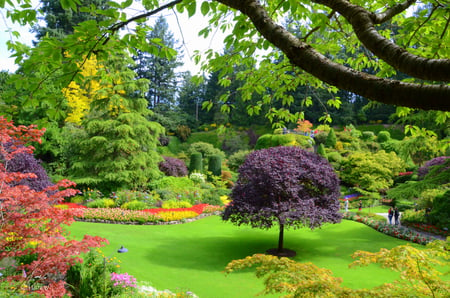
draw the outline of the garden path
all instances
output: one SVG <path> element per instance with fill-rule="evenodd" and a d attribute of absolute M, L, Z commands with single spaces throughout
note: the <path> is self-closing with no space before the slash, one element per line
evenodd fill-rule
<path fill-rule="evenodd" d="M 433 234 L 418 230 L 408 226 L 407 228 L 411 230 L 413 230 L 418 233 L 424 236 L 434 237 L 435 238 L 440 240 L 444 240 L 447 238 L 443 237 L 445 236 Z M 375 214 L 380 215 L 386 218 L 387 223 L 389 223 L 388 217 L 388 213 L 377 213 Z M 400 213 L 399 221 L 400 227 L 401 225 L 401 215 Z M 394 219 L 391 220 L 394 222 Z"/>

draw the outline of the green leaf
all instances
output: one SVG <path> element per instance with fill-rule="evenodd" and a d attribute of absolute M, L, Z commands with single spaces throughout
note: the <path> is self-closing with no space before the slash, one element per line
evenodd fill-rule
<path fill-rule="evenodd" d="M 123 8 L 126 8 L 132 5 L 133 1 L 134 0 L 127 0 L 121 4 L 122 9 Z"/>
<path fill-rule="evenodd" d="M 329 106 L 333 106 L 338 109 L 339 109 L 342 102 L 338 99 L 340 98 L 335 98 L 337 99 L 331 99 L 327 101 L 327 103 Z"/>
<path fill-rule="evenodd" d="M 201 13 L 205 16 L 207 15 L 210 9 L 210 7 L 209 2 L 205 1 L 201 4 Z"/>
<path fill-rule="evenodd" d="M 194 1 L 189 1 L 191 2 L 187 4 L 187 6 L 188 16 L 191 17 L 195 14 L 196 10 L 196 2 Z"/>
<path fill-rule="evenodd" d="M 63 9 L 65 10 L 69 10 L 70 6 L 69 0 L 60 0 L 60 4 Z"/>
<path fill-rule="evenodd" d="M 202 109 L 206 109 L 208 112 L 213 106 L 213 102 L 211 101 L 206 101 L 202 103 Z"/>

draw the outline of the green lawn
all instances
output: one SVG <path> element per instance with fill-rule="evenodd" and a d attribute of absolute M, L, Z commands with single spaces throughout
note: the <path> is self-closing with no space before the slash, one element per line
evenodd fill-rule
<path fill-rule="evenodd" d="M 277 228 L 267 231 L 245 227 L 238 227 L 222 222 L 218 216 L 212 216 L 194 222 L 175 225 L 142 226 L 86 223 L 76 222 L 69 229 L 78 240 L 85 234 L 96 235 L 107 238 L 110 244 L 103 249 L 106 256 L 117 256 L 121 261 L 122 271 L 133 275 L 140 281 L 147 281 L 159 290 L 168 289 L 173 291 L 182 290 L 189 290 L 204 298 L 251 297 L 263 289 L 262 280 L 257 280 L 251 270 L 225 275 L 222 271 L 229 261 L 257 253 L 264 253 L 266 249 L 276 247 L 278 234 Z M 390 248 L 407 242 L 387 236 L 359 223 L 345 220 L 341 224 L 329 225 L 313 231 L 306 229 L 285 231 L 285 247 L 298 251 L 295 261 L 304 262 L 310 261 L 319 266 L 331 269 L 335 275 L 344 278 L 344 285 L 355 288 L 369 288 L 394 279 L 397 274 L 374 265 L 367 267 L 348 269 L 348 265 L 352 262 L 351 254 L 357 250 L 377 251 L 381 248 Z M 122 245 L 129 249 L 128 253 L 118 255 L 113 253 Z"/>

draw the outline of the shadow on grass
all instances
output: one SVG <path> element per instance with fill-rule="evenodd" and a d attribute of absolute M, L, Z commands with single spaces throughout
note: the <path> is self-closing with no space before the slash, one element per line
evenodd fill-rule
<path fill-rule="evenodd" d="M 154 245 L 143 254 L 148 261 L 155 264 L 171 267 L 211 271 L 223 270 L 231 260 L 241 259 L 254 254 L 263 253 L 268 249 L 277 247 L 278 239 L 278 228 L 273 228 L 267 231 L 247 228 L 238 228 L 226 223 L 231 231 L 222 235 L 213 231 L 209 234 L 186 234 L 179 237 L 158 239 L 158 243 Z M 344 220 L 341 224 L 324 226 L 323 228 L 312 231 L 306 228 L 286 231 L 285 236 L 284 247 L 297 251 L 297 256 L 293 259 L 300 262 L 315 261 L 327 258 L 342 259 L 338 261 L 349 264 L 352 260 L 350 255 L 357 250 L 378 251 L 381 246 L 386 248 L 405 243 L 400 240 L 393 239 L 360 224 Z"/>

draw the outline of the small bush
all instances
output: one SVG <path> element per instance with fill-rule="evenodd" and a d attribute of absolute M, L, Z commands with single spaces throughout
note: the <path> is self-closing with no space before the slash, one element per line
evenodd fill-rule
<path fill-rule="evenodd" d="M 192 180 L 187 177 L 179 177 L 167 176 L 160 179 L 153 181 L 149 184 L 149 187 L 154 190 L 166 189 L 170 189 L 176 192 L 180 192 L 187 188 L 190 188 L 194 186 L 194 184 Z"/>
<path fill-rule="evenodd" d="M 342 159 L 342 156 L 338 153 L 340 152 L 332 151 L 334 152 L 330 152 L 327 154 L 327 158 L 329 162 L 337 163 L 341 163 Z"/>
<path fill-rule="evenodd" d="M 121 209 L 132 210 L 143 210 L 149 208 L 148 204 L 142 201 L 134 200 L 133 201 L 127 202 L 122 205 L 121 204 Z"/>
<path fill-rule="evenodd" d="M 202 199 L 202 203 L 203 203 L 216 206 L 222 206 L 223 204 L 220 198 L 221 194 L 214 189 L 208 189 L 203 192 Z"/>
<path fill-rule="evenodd" d="M 322 131 L 314 135 L 314 139 L 316 144 L 325 144 L 326 142 L 326 141 L 328 134 L 327 132 Z"/>
<path fill-rule="evenodd" d="M 98 199 L 88 203 L 87 206 L 89 208 L 113 208 L 115 205 L 115 201 L 111 199 L 108 199 L 104 198 L 106 199 Z"/>
<path fill-rule="evenodd" d="M 206 177 L 205 175 L 201 173 L 194 172 L 189 175 L 189 179 L 190 179 L 196 184 L 198 184 L 205 183 L 206 179 Z"/>
<path fill-rule="evenodd" d="M 185 208 L 191 208 L 192 206 L 192 204 L 186 201 L 182 201 L 170 200 L 168 201 L 163 202 L 162 207 L 164 209 Z"/>
<path fill-rule="evenodd" d="M 32 189 L 36 191 L 40 191 L 48 187 L 53 185 L 48 176 L 45 170 L 37 159 L 35 159 L 34 155 L 30 153 L 19 153 L 14 156 L 11 160 L 9 160 L 6 168 L 8 172 L 33 173 L 36 175 L 36 178 L 26 178 L 12 184 L 12 186 L 19 185 L 25 185 Z M 12 147 L 12 143 L 5 144 L 0 142 L 0 146 L 4 146 L 6 151 L 13 151 Z M 4 161 L 1 154 L 0 153 L 0 162 Z"/>
<path fill-rule="evenodd" d="M 169 200 L 176 199 L 177 193 L 172 190 L 168 188 L 163 188 L 165 189 L 159 189 L 155 190 L 157 194 L 160 198 L 160 199 L 164 201 Z M 155 206 L 158 206 L 157 202 L 156 204 L 155 202 Z"/>
<path fill-rule="evenodd" d="M 237 171 L 237 170 L 240 166 L 244 162 L 246 157 L 251 151 L 247 150 L 241 150 L 233 154 L 228 158 L 228 162 L 227 163 L 229 168 L 233 171 Z"/>
<path fill-rule="evenodd" d="M 82 196 L 73 196 L 75 197 L 71 197 L 70 200 L 71 203 L 80 204 L 82 204 L 84 201 L 84 197 Z"/>
<path fill-rule="evenodd" d="M 184 142 L 188 139 L 191 134 L 191 130 L 188 126 L 184 125 L 178 125 L 176 131 L 176 135 L 180 140 Z"/>
<path fill-rule="evenodd" d="M 375 135 L 374 132 L 370 131 L 366 131 L 362 132 L 362 134 L 361 139 L 365 141 L 373 141 L 375 139 Z"/>
<path fill-rule="evenodd" d="M 185 163 L 181 160 L 179 159 L 166 156 L 163 156 L 164 160 L 158 164 L 160 171 L 162 171 L 165 175 L 169 176 L 180 177 L 187 176 L 188 174 L 188 170 Z"/>
<path fill-rule="evenodd" d="M 160 135 L 158 139 L 161 146 L 168 146 L 170 142 L 170 138 L 169 137 L 164 135 Z"/>
<path fill-rule="evenodd" d="M 379 131 L 377 136 L 377 140 L 380 144 L 381 143 L 385 142 L 391 139 L 391 135 L 390 135 L 389 131 L 383 130 L 384 131 Z"/>
<path fill-rule="evenodd" d="M 441 165 L 445 163 L 448 158 L 449 160 L 450 156 L 441 156 L 432 159 L 426 162 L 423 166 L 418 169 L 418 178 L 422 180 L 429 171 L 431 166 Z"/>
<path fill-rule="evenodd" d="M 129 190 L 122 190 L 111 194 L 112 198 L 116 201 L 116 206 L 121 206 L 126 203 L 129 202 L 136 200 L 138 201 L 142 201 L 150 205 L 154 204 L 155 202 L 159 197 L 157 194 L 153 193 L 144 192 Z"/>

